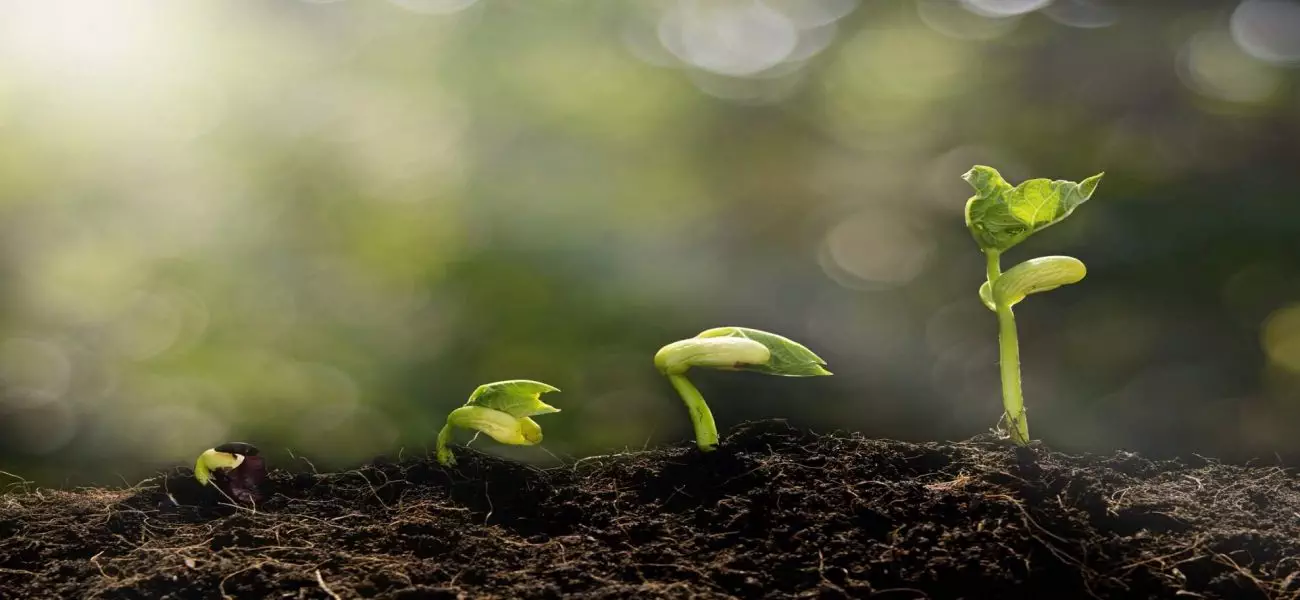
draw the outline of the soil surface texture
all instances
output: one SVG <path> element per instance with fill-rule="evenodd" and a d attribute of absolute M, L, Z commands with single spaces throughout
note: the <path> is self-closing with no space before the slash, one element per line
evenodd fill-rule
<path fill-rule="evenodd" d="M 714 454 L 682 447 L 585 459 L 546 471 L 457 447 L 459 466 L 446 470 L 429 459 L 374 463 L 347 473 L 319 474 L 272 471 L 257 507 L 223 505 L 212 487 L 199 487 L 183 468 L 130 489 L 14 490 L 0 498 L 0 599 L 141 598 L 710 598 L 874 597 L 891 598 L 1300 598 L 1300 480 L 1283 468 L 1234 466 L 1203 459 L 1159 463 L 1131 454 L 1071 457 L 1040 447 L 1018 449 L 993 440 L 923 444 L 799 432 L 777 421 L 740 426 Z"/>

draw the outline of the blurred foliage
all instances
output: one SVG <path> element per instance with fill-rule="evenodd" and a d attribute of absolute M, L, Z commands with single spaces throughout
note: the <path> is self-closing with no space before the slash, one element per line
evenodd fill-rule
<path fill-rule="evenodd" d="M 959 176 L 975 163 L 997 166 L 1010 180 L 1108 175 L 1092 203 L 1042 245 L 1032 239 L 1009 253 L 1012 262 L 1049 251 L 1083 258 L 1090 277 L 1024 308 L 1020 315 L 1034 433 L 1060 449 L 1258 456 L 1300 451 L 1300 207 L 1295 191 L 1300 152 L 1300 5 L 1290 0 L 1249 0 L 1212 7 L 1071 0 L 648 0 L 643 2 L 469 0 L 312 1 L 12 0 L 0 3 L 0 290 L 0 469 L 48 483 L 127 482 L 229 440 L 254 441 L 277 466 L 335 468 L 382 454 L 429 453 L 443 417 L 482 382 L 523 377 L 559 386 L 542 448 L 483 448 L 541 461 L 687 439 L 691 424 L 650 360 L 659 346 L 718 324 L 753 326 L 802 340 L 827 360 L 836 377 L 790 382 L 755 376 L 698 376 L 723 430 L 745 418 L 787 417 L 799 425 L 910 439 L 963 438 L 986 429 L 999 415 L 995 322 L 976 297 L 983 265 L 961 218 L 970 191 Z"/>

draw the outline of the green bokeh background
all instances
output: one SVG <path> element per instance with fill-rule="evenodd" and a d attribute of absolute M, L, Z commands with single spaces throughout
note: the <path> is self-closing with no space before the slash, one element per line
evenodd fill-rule
<path fill-rule="evenodd" d="M 1106 170 L 1099 192 L 1067 221 L 1015 248 L 1003 266 L 1046 253 L 1079 256 L 1091 270 L 1082 284 L 1035 296 L 1018 307 L 1030 433 L 1061 449 L 1270 458 L 1300 452 L 1300 55 L 1300 6 L 1288 0 L 1200 4 L 1009 0 L 854 2 L 850 0 L 508 0 L 274 1 L 56 0 L 0 4 L 0 469 L 44 484 L 127 483 L 228 440 L 253 441 L 279 466 L 340 468 L 374 457 L 429 453 L 444 415 L 484 381 L 526 377 L 557 385 L 541 448 L 479 447 L 537 463 L 689 439 L 686 411 L 650 362 L 657 347 L 716 325 L 756 326 L 800 340 L 827 358 L 835 377 L 798 380 L 708 372 L 694 376 L 724 429 L 745 419 L 782 416 L 801 426 L 915 440 L 964 438 L 990 429 L 1000 415 L 995 321 L 976 297 L 984 266 L 960 213 L 970 191 L 958 177 L 974 163 L 995 165 L 1012 181 L 1038 176 L 1076 180 Z"/>

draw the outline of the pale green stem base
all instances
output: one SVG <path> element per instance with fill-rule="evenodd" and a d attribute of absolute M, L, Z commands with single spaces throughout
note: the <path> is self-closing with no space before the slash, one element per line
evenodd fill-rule
<path fill-rule="evenodd" d="M 1018 336 L 1013 313 L 1011 306 L 997 303 L 996 313 L 999 325 L 999 362 L 1003 395 L 1004 415 L 1010 437 L 1014 443 L 1023 446 L 1029 443 L 1027 416 L 1024 408 L 1020 369 Z M 993 251 L 986 251 L 988 281 L 992 285 L 1001 276 L 1000 261 L 1000 253 Z"/>
<path fill-rule="evenodd" d="M 1013 442 L 1023 446 L 1029 443 L 1027 419 L 1024 407 L 1019 360 L 1019 347 L 1014 315 L 1010 306 L 998 305 L 1000 365 L 1004 408 L 1008 431 Z"/>
<path fill-rule="evenodd" d="M 666 376 L 682 398 L 689 412 L 693 424 L 698 447 L 702 451 L 707 452 L 715 450 L 719 440 L 715 422 L 710 410 L 697 388 L 683 375 L 670 375 Z"/>
<path fill-rule="evenodd" d="M 453 429 L 449 422 L 441 430 L 437 438 L 436 455 L 438 462 L 444 466 L 454 466 L 456 461 L 449 446 Z"/>

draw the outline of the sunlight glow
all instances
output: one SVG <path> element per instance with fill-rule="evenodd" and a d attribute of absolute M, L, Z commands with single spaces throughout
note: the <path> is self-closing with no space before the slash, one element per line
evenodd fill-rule
<path fill-rule="evenodd" d="M 0 51 L 9 56 L 17 63 L 34 71 L 82 77 L 101 77 L 148 65 L 151 54 L 161 51 L 159 29 L 155 20 L 157 9 L 137 0 L 44 0 L 37 2 L 10 3 L 0 28 Z"/>

